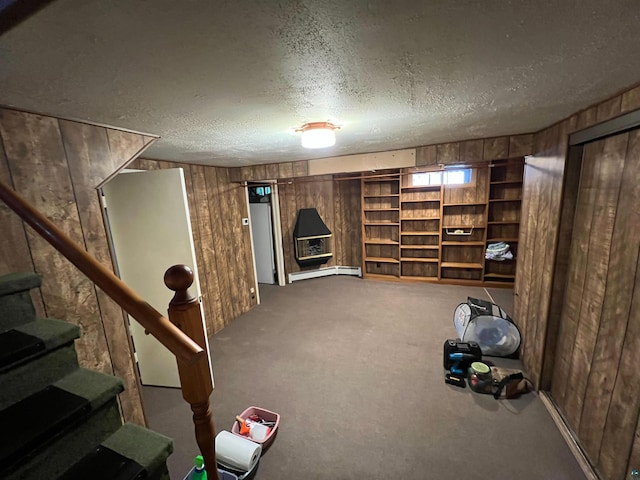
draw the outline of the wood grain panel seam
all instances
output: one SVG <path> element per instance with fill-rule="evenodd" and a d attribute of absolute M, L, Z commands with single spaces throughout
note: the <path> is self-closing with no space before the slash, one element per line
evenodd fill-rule
<path fill-rule="evenodd" d="M 222 318 L 222 328 L 228 324 L 233 314 L 232 302 L 230 289 L 231 285 L 228 278 L 224 275 L 223 270 L 228 270 L 228 265 L 225 253 L 223 247 L 219 252 L 216 248 L 215 263 L 215 275 L 219 286 L 223 286 L 220 288 L 221 296 Z M 205 185 L 209 206 L 215 203 L 216 197 L 221 195 L 218 179 L 218 174 L 217 167 L 210 167 L 213 169 L 205 171 Z M 215 235 L 222 234 L 223 225 L 221 219 L 209 207 L 209 215 L 212 226 L 212 239 L 215 248 Z"/>
<path fill-rule="evenodd" d="M 626 337 L 629 326 L 629 320 L 633 305 L 633 298 L 640 290 L 636 288 L 629 303 L 629 308 L 627 314 L 627 321 L 625 325 L 625 331 L 623 337 L 623 344 Z M 615 377 L 612 382 L 613 388 L 611 393 L 612 397 L 617 382 L 620 370 L 620 365 L 622 361 L 622 353 L 623 349 L 621 349 L 618 356 L 617 367 L 615 371 Z M 618 221 L 617 213 L 621 195 L 621 185 L 618 188 L 618 200 L 616 204 L 616 217 L 614 224 L 613 231 L 615 231 L 615 221 Z M 628 161 L 629 150 L 632 143 L 630 138 L 627 142 L 625 153 L 625 161 Z M 612 403 L 610 399 L 608 406 L 604 425 L 606 426 L 611 410 Z M 640 255 L 638 255 L 636 262 L 636 271 L 640 270 Z M 601 442 L 598 454 L 598 460 L 600 457 L 603 446 L 603 442 Z M 636 432 L 638 424 L 640 421 L 640 415 L 636 422 Z M 605 289 L 605 298 L 608 287 L 608 283 Z M 589 383 L 589 379 L 587 379 L 587 386 Z"/>
<path fill-rule="evenodd" d="M 533 214 L 538 210 L 540 197 L 539 193 L 540 189 L 540 182 L 537 176 L 537 167 L 533 164 L 527 163 L 524 174 L 524 188 L 523 195 L 525 195 L 527 200 L 522 207 L 527 207 L 520 214 L 526 213 L 526 217 L 521 217 L 521 223 L 527 244 L 518 247 L 524 250 L 521 256 L 521 262 L 519 270 L 525 275 L 529 272 L 529 281 L 524 283 L 518 287 L 519 303 L 522 310 L 519 320 L 521 329 L 523 329 L 523 344 L 521 348 L 523 358 L 523 362 L 528 370 L 530 365 L 528 357 L 529 344 L 528 335 L 531 329 L 532 316 L 529 314 L 530 306 L 530 293 L 532 289 L 533 283 L 531 279 L 534 257 L 533 258 L 534 247 L 528 248 L 529 240 L 535 233 L 537 226 L 537 216 Z M 533 379 L 537 389 L 537 381 Z M 530 376 L 532 371 L 528 371 Z"/>
<path fill-rule="evenodd" d="M 542 242 L 534 242 L 533 249 L 532 258 L 538 260 L 543 268 L 535 283 L 534 288 L 530 290 L 530 294 L 534 296 L 535 308 L 541 313 L 540 308 L 542 304 L 542 297 L 544 293 L 542 286 L 544 279 L 544 266 L 546 265 L 547 253 L 547 246 L 546 241 Z M 545 229 L 548 234 L 550 216 L 549 205 L 540 200 L 537 202 L 536 217 L 536 230 L 539 225 L 544 225 L 544 220 L 547 220 Z M 548 321 L 543 321 L 541 314 L 538 319 L 532 323 L 532 327 L 533 338 L 537 339 L 546 338 L 546 332 L 548 325 Z M 545 188 L 554 179 L 542 179 L 538 192 L 542 198 L 544 198 Z M 537 389 L 540 385 L 541 371 L 536 368 L 534 375 Z M 533 366 L 536 366 L 537 360 L 535 357 L 535 343 L 533 349 L 534 355 L 531 361 Z M 542 247 L 542 254 L 537 252 Z M 544 148 L 548 148 L 548 141 Z M 547 201 L 551 195 L 547 194 Z M 545 319 L 548 320 L 548 313 Z M 548 131 L 553 133 L 553 129 Z"/>
<path fill-rule="evenodd" d="M 598 325 L 598 331 L 596 334 L 596 344 L 594 347 L 594 355 L 597 344 L 597 340 L 600 336 L 600 332 L 603 328 L 602 321 L 602 314 L 607 296 L 607 293 L 610 288 L 609 282 L 607 282 L 608 276 L 608 268 L 611 263 L 611 256 L 613 244 L 610 242 L 609 252 L 607 258 L 607 275 L 605 278 L 605 288 L 602 303 L 600 310 L 600 322 Z M 618 195 L 616 201 L 616 216 L 611 231 L 611 241 L 612 243 L 615 230 L 615 224 L 618 219 L 618 215 L 617 214 L 620 201 L 622 182 L 622 175 L 620 175 L 620 180 L 618 183 L 617 191 Z M 622 352 L 621 348 L 618 358 L 618 367 L 615 372 L 615 377 L 613 381 L 613 386 L 618 378 L 619 368 Z M 582 419 L 585 409 L 585 403 L 584 401 L 587 397 L 587 390 L 585 389 L 582 406 L 582 410 L 579 418 Z M 631 142 L 627 140 L 624 157 L 626 159 L 629 154 L 629 146 Z M 589 373 L 587 376 L 587 389 L 591 381 L 591 375 L 593 370 L 589 368 Z M 605 416 L 605 420 L 609 415 L 609 411 L 611 408 L 611 401 L 609 401 L 607 407 L 607 412 Z M 600 452 L 602 449 L 602 441 L 598 450 L 598 456 L 593 460 L 597 461 L 600 457 Z M 622 337 L 623 339 L 626 335 L 626 331 L 629 325 L 625 325 L 625 333 Z M 629 312 L 631 309 L 632 302 L 629 302 Z M 635 268 L 639 268 L 637 264 Z M 627 319 L 629 318 L 627 313 Z"/>
<path fill-rule="evenodd" d="M 602 300 L 598 302 L 598 306 L 596 316 L 599 320 L 593 348 L 589 362 L 589 371 L 587 375 L 585 389 L 582 397 L 581 404 L 580 413 L 577 418 L 577 430 L 579 433 L 581 420 L 585 410 L 585 400 L 587 396 L 587 388 L 591 379 L 592 371 L 591 367 L 599 334 L 602 328 L 602 316 L 604 304 L 608 291 L 611 287 L 607 281 L 608 273 L 613 246 L 612 242 L 617 214 L 616 215 L 610 232 L 603 232 L 611 234 L 608 239 L 609 247 L 606 256 L 607 273 L 605 276 L 605 288 L 602 296 Z M 603 182 L 603 169 L 604 159 L 599 159 L 600 168 L 599 169 L 598 182 L 596 186 L 597 190 L 604 190 L 609 185 L 601 186 L 601 182 Z M 615 205 L 615 211 L 617 212 L 620 199 L 622 176 L 620 173 L 616 190 L 617 194 Z M 623 158 L 623 171 L 624 169 L 624 158 L 626 158 L 629 148 L 629 141 L 626 141 L 625 155 Z M 591 227 L 589 237 L 589 245 L 593 242 L 592 237 L 595 230 Z M 589 264 L 589 258 L 591 251 L 589 248 L 587 259 L 587 264 Z M 606 147 L 602 154 L 606 156 Z M 602 232 L 596 231 L 596 235 Z"/>
<path fill-rule="evenodd" d="M 541 366 L 540 389 L 550 389 L 557 346 L 557 339 L 561 314 L 568 278 L 569 259 L 567 258 L 564 272 L 558 273 L 561 252 L 560 243 L 566 231 L 563 227 L 563 218 L 566 214 L 565 221 L 569 220 L 572 228 L 574 220 L 578 191 L 578 187 L 583 147 L 579 147 L 579 157 L 575 160 L 568 154 L 572 149 L 568 148 L 563 169 L 563 180 L 561 190 L 557 222 L 558 227 L 554 241 L 555 251 L 553 258 L 553 269 L 550 284 L 549 304 L 547 313 L 548 319 L 546 333 L 545 344 Z M 575 190 L 570 189 L 569 176 L 573 173 L 572 168 L 577 169 L 577 180 Z M 568 235 L 568 245 L 567 249 L 570 253 L 571 231 Z M 557 315 L 557 324 L 552 326 L 550 321 Z M 559 306 L 559 312 L 552 312 L 553 306 Z M 572 211 L 567 211 L 567 204 L 573 205 Z M 560 282 L 557 277 L 562 277 L 562 287 L 558 287 Z M 554 294 L 561 295 L 561 299 L 555 298 Z M 568 194 L 572 195 L 572 199 L 567 199 Z"/>
<path fill-rule="evenodd" d="M 199 211 L 195 204 L 195 200 L 193 197 L 193 187 L 192 172 L 190 166 L 179 166 L 183 171 L 187 200 L 187 205 L 189 209 L 189 215 L 192 239 L 194 247 L 194 260 L 196 264 L 193 269 L 197 276 L 201 291 L 201 296 L 204 297 L 204 292 L 202 291 L 203 277 L 206 282 L 206 266 L 203 260 L 201 265 L 198 264 L 198 258 L 201 254 L 202 249 L 201 242 L 201 236 L 199 215 Z M 201 302 L 200 306 L 202 316 L 203 314 L 205 325 L 205 331 L 208 331 L 207 324 L 208 318 L 207 309 Z"/>
<path fill-rule="evenodd" d="M 585 217 L 583 225 L 587 231 L 590 231 L 595 200 L 589 196 L 585 198 L 586 195 L 584 183 L 588 181 L 592 183 L 593 179 L 585 177 L 585 163 L 584 159 L 588 154 L 586 147 L 583 152 L 583 158 L 581 166 L 580 180 L 578 187 L 578 196 L 576 200 L 576 218 L 580 210 Z M 572 341 L 566 353 L 566 357 L 569 362 L 567 368 L 567 378 L 570 378 L 574 366 L 572 360 L 575 347 L 575 341 Z M 570 264 L 578 267 L 575 262 L 574 256 L 577 255 L 578 245 L 573 243 L 576 232 L 573 228 L 571 241 Z M 566 380 L 564 378 L 562 395 L 558 395 L 564 405 L 566 399 L 567 387 Z M 582 285 L 578 291 L 583 292 L 586 280 L 586 271 L 580 274 L 582 277 Z M 577 314 L 576 332 L 580 323 L 580 313 L 583 304 L 580 302 L 580 309 Z M 564 307 L 561 316 L 561 321 L 563 325 L 567 326 L 565 311 Z M 572 278 L 568 275 L 567 284 L 567 292 Z M 589 245 L 584 256 L 588 262 Z M 596 174 L 590 171 L 590 177 Z M 555 377 L 553 383 L 559 383 Z M 574 216 L 574 225 L 577 220 Z M 592 185 L 591 190 L 595 189 Z M 571 270 L 567 273 L 571 274 Z M 563 332 L 559 331 L 559 335 Z M 584 210 L 590 210 L 589 212 Z M 584 268 L 586 269 L 586 263 Z"/>
<path fill-rule="evenodd" d="M 44 117 L 52 118 L 58 121 L 61 120 L 76 123 L 82 125 L 86 125 L 120 131 L 122 132 L 135 134 L 153 138 L 157 140 L 161 138 L 159 135 L 141 132 L 111 125 L 103 124 L 86 120 L 81 120 L 59 116 L 52 114 L 42 112 L 3 104 L 0 104 L 0 109 L 9 110 L 21 113 L 26 113 Z"/>
<path fill-rule="evenodd" d="M 36 273 L 35 262 L 32 249 L 29 243 L 29 239 L 25 222 L 20 219 L 25 244 L 27 247 L 29 257 L 31 264 L 31 270 Z M 8 160 L 6 157 L 6 147 L 4 139 L 0 131 L 0 141 L 2 149 L 4 153 L 4 159 L 6 163 L 7 171 L 9 175 L 10 187 L 15 190 L 15 184 L 12 171 Z M 40 297 L 40 305 L 45 316 L 48 317 L 47 306 L 44 301 L 41 287 L 38 287 L 37 290 Z M 15 215 L 12 211 L 11 215 Z"/>
<path fill-rule="evenodd" d="M 69 162 L 69 155 L 66 144 L 60 119 L 56 118 L 60 139 L 64 153 L 66 165 L 74 200 L 74 206 L 77 213 L 79 226 L 84 250 L 88 252 L 87 238 L 87 234 L 84 230 L 81 213 L 78 207 L 79 203 L 76 189 L 76 185 L 73 179 Z M 100 319 L 100 328 L 105 340 L 105 345 L 109 358 L 109 367 L 112 375 L 115 374 L 113 362 L 112 360 L 114 357 L 110 344 L 107 340 L 109 336 L 106 330 L 103 314 L 99 300 L 99 295 L 95 283 L 90 281 L 98 314 Z M 75 266 L 71 265 L 71 268 L 77 271 L 78 275 L 84 275 L 77 270 Z M 120 399 L 117 400 L 122 414 L 122 404 Z M 107 137 L 107 146 L 109 146 L 107 130 L 103 128 Z"/>
<path fill-rule="evenodd" d="M 632 297 L 630 304 L 631 306 L 630 311 L 633 306 L 636 296 L 640 296 L 640 288 L 635 288 Z M 617 387 L 618 381 L 618 377 L 620 370 L 619 367 L 616 373 L 616 382 L 614 383 L 614 387 L 612 391 L 612 399 Z M 613 413 L 610 404 L 607 414 L 606 418 L 605 425 L 609 425 L 609 416 Z M 624 456 L 628 458 L 632 451 L 634 441 L 632 440 L 629 445 L 629 449 L 627 455 Z M 636 432 L 640 423 L 640 415 L 636 417 L 636 423 L 635 427 L 633 431 Z M 636 265 L 636 272 L 640 272 L 640 257 L 639 255 Z M 625 330 L 624 340 L 625 344 L 627 341 L 627 332 L 629 328 L 629 320 Z M 605 442 L 603 440 L 599 453 L 599 459 L 602 455 L 602 451 L 605 446 Z M 603 438 L 607 431 L 606 427 L 603 433 Z M 621 352 L 625 351 L 624 350 L 624 343 L 623 346 Z"/>

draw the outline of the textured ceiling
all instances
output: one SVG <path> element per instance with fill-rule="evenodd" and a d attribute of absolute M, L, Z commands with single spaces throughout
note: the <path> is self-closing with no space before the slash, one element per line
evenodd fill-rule
<path fill-rule="evenodd" d="M 454 1 L 240 0 L 232 1 L 116 0 L 57 0 L 0 38 L 0 104 L 157 134 L 162 138 L 145 153 L 152 158 L 227 166 L 295 160 L 388 150 L 456 140 L 535 131 L 640 81 L 640 8 L 637 0 L 526 1 L 514 0 Z M 332 120 L 343 125 L 334 148 L 304 151 L 293 128 L 307 121 Z"/>

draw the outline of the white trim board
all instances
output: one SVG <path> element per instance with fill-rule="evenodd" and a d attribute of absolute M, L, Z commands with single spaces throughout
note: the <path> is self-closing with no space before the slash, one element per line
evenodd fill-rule
<path fill-rule="evenodd" d="M 313 159 L 308 161 L 308 172 L 309 176 L 348 172 L 359 172 L 395 168 L 412 167 L 416 165 L 416 148 L 372 153 L 351 155 L 318 159 Z"/>
<path fill-rule="evenodd" d="M 333 266 L 312 270 L 289 273 L 288 277 L 291 284 L 294 281 L 333 275 L 351 275 L 360 277 L 362 276 L 361 267 L 343 266 Z"/>

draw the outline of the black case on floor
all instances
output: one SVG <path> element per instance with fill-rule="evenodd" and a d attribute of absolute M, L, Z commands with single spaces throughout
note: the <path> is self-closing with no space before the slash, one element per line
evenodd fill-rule
<path fill-rule="evenodd" d="M 482 360 L 482 352 L 479 345 L 475 342 L 463 342 L 457 339 L 447 339 L 444 344 L 443 364 L 445 369 L 448 370 L 456 363 L 460 363 L 460 368 L 466 368 L 473 362 Z M 452 353 L 459 353 L 468 354 L 466 359 L 462 361 L 457 360 L 453 360 L 448 356 Z"/>

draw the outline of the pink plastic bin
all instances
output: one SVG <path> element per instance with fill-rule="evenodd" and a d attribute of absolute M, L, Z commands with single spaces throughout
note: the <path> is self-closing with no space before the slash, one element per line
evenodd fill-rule
<path fill-rule="evenodd" d="M 242 435 L 240 435 L 240 427 L 238 422 L 234 421 L 231 432 L 236 435 L 249 440 L 263 445 L 263 449 L 267 447 L 271 442 L 273 440 L 280 422 L 280 416 L 279 414 L 259 407 L 251 406 L 237 416 L 245 420 L 251 415 L 255 414 L 268 422 L 275 422 L 275 424 L 265 439 L 261 441 L 252 439 Z"/>

